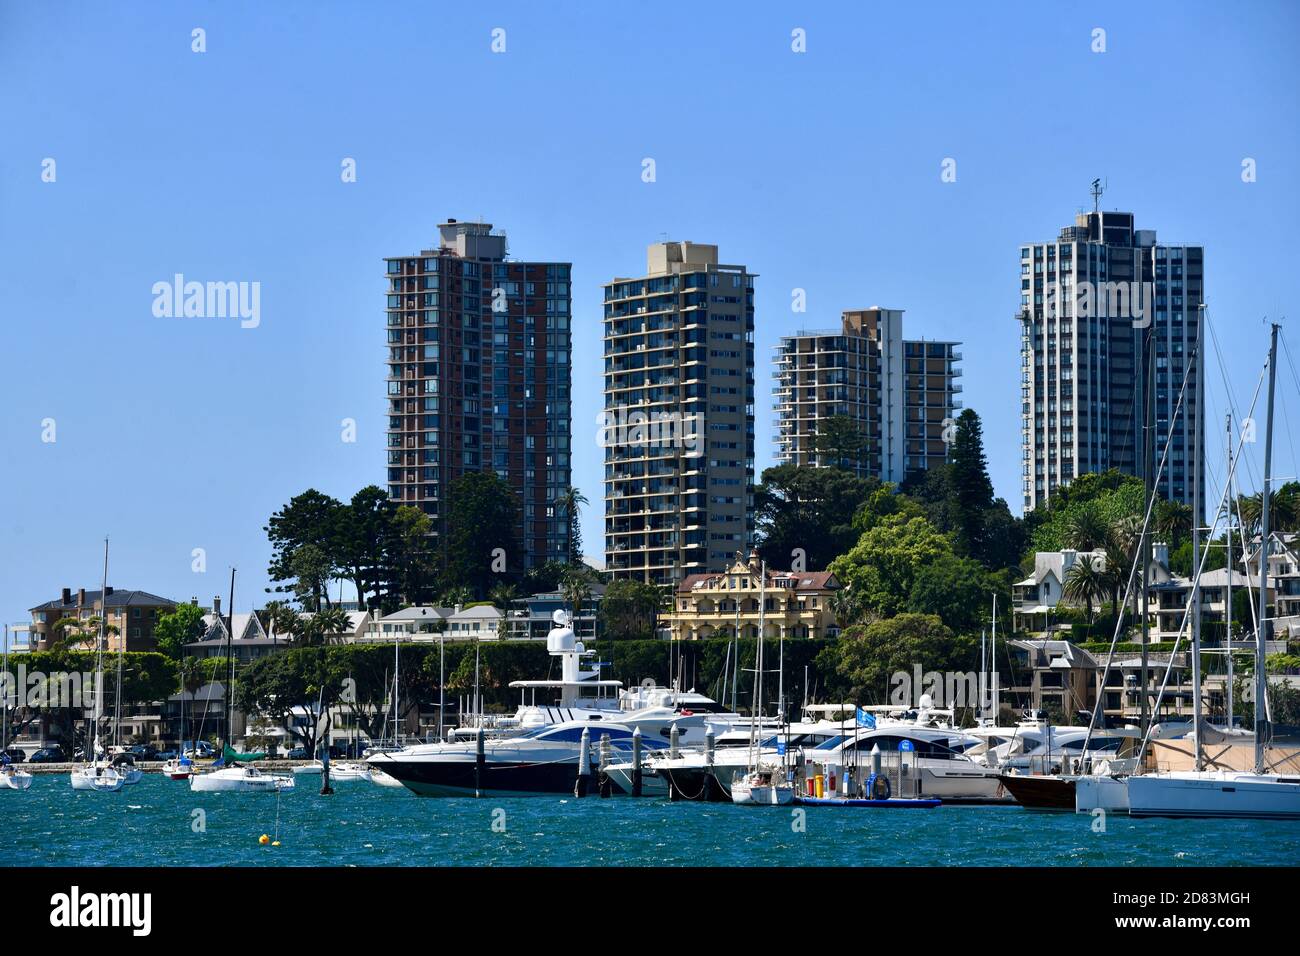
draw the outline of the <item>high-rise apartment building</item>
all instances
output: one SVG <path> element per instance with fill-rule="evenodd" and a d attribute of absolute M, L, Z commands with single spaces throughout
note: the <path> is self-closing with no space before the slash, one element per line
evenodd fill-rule
<path fill-rule="evenodd" d="M 615 279 L 604 286 L 604 405 L 601 439 L 605 452 L 605 566 L 616 577 L 654 583 L 673 583 L 691 574 L 720 569 L 751 541 L 754 467 L 753 275 L 743 266 L 718 264 L 718 246 L 676 241 L 648 246 L 646 276 Z"/>
<path fill-rule="evenodd" d="M 1021 309 L 1017 317 L 1021 332 L 1022 492 L 1026 511 L 1049 502 L 1053 491 L 1081 474 L 1112 469 L 1144 477 L 1149 453 L 1154 482 L 1172 425 L 1172 439 L 1159 487 L 1160 496 L 1190 503 L 1198 475 L 1204 502 L 1203 435 L 1197 431 L 1196 406 L 1202 399 L 1202 363 L 1193 363 L 1201 322 L 1204 251 L 1200 246 L 1158 244 L 1154 230 L 1136 230 L 1133 213 L 1095 211 L 1078 215 L 1075 224 L 1062 229 L 1057 240 L 1020 247 Z"/>
<path fill-rule="evenodd" d="M 435 532 L 446 533 L 446 499 L 451 482 L 468 472 L 493 471 L 508 481 L 520 500 L 523 568 L 567 558 L 568 517 L 554 502 L 571 485 L 571 299 L 569 262 L 520 262 L 508 258 L 506 237 L 487 223 L 450 220 L 439 226 L 440 245 L 415 255 L 387 258 L 388 426 L 388 490 L 393 501 L 419 506 L 434 519 Z"/>
<path fill-rule="evenodd" d="M 848 417 L 865 440 L 865 452 L 854 462 L 838 462 L 861 475 L 897 482 L 947 460 L 947 434 L 960 407 L 957 362 L 962 358 L 956 343 L 903 339 L 903 310 L 874 307 L 843 312 L 841 329 L 809 331 L 782 337 L 775 349 L 775 458 L 779 464 L 823 466 L 833 464 L 830 455 L 816 451 L 815 439 L 829 417 Z"/>

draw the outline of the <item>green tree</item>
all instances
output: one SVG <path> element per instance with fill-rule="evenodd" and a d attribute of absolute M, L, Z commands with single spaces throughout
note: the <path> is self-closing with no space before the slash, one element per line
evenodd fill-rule
<path fill-rule="evenodd" d="M 296 598 L 301 605 L 312 612 L 320 611 L 322 605 L 322 599 L 327 607 L 330 603 L 328 593 L 328 584 L 334 573 L 334 565 L 327 552 L 320 546 L 313 544 L 304 544 L 295 551 L 289 563 L 289 568 L 295 579 L 293 589 Z"/>
<path fill-rule="evenodd" d="M 1089 623 L 1093 622 L 1093 603 L 1103 601 L 1109 592 L 1109 584 L 1093 556 L 1085 554 L 1079 556 L 1067 574 L 1063 587 L 1063 596 L 1074 603 L 1084 603 Z"/>
<path fill-rule="evenodd" d="M 589 504 L 588 500 L 579 489 L 570 485 L 554 502 L 557 512 L 567 517 L 569 526 L 568 547 L 568 562 L 573 563 L 582 563 L 582 541 L 580 525 L 579 506 Z"/>
<path fill-rule="evenodd" d="M 953 553 L 951 542 L 924 518 L 899 513 L 883 518 L 875 526 L 864 532 L 852 549 L 832 562 L 830 569 L 842 585 L 850 587 L 861 596 L 864 608 L 881 617 L 891 617 L 905 610 L 914 583 L 921 569 Z"/>
<path fill-rule="evenodd" d="M 385 575 L 387 582 L 382 609 L 389 613 L 403 605 L 407 606 L 420 604 L 430 597 L 436 561 L 431 535 L 434 526 L 431 517 L 419 508 L 409 505 L 401 505 L 396 508 L 388 525 L 385 546 Z"/>
<path fill-rule="evenodd" d="M 387 551 L 392 541 L 392 525 L 395 507 L 387 492 L 377 485 L 369 485 L 357 492 L 348 504 L 338 509 L 331 544 L 335 566 L 353 583 L 357 595 L 358 605 L 362 607 L 378 607 L 381 603 L 381 595 L 389 583 Z"/>
<path fill-rule="evenodd" d="M 605 638 L 617 640 L 649 639 L 654 637 L 656 619 L 664 599 L 663 593 L 658 586 L 635 581 L 619 579 L 608 584 L 599 606 L 598 614 Z"/>
<path fill-rule="evenodd" d="M 811 449 L 821 465 L 853 470 L 863 463 L 869 442 L 859 425 L 846 415 L 833 415 L 819 421 L 811 440 Z"/>
<path fill-rule="evenodd" d="M 761 556 L 774 568 L 790 568 L 795 551 L 803 550 L 806 570 L 823 570 L 837 556 L 851 547 L 857 537 L 853 522 L 855 511 L 883 486 L 876 478 L 860 478 L 838 468 L 818 468 L 783 465 L 764 470 L 761 484 L 755 489 L 755 513 L 758 548 Z"/>
<path fill-rule="evenodd" d="M 505 567 L 520 566 L 522 562 L 520 538 L 521 520 L 517 497 L 507 482 L 493 472 L 477 472 L 464 475 L 451 483 L 449 490 L 448 523 L 446 554 L 446 574 L 449 585 L 467 587 L 476 596 L 485 595 L 506 573 L 494 569 L 500 552 L 504 553 Z"/>
<path fill-rule="evenodd" d="M 848 629 L 819 661 L 830 666 L 848 688 L 849 699 L 868 702 L 888 702 L 895 674 L 904 674 L 911 680 L 918 664 L 923 673 L 929 671 L 948 672 L 969 670 L 975 655 L 974 638 L 958 636 L 935 615 L 904 613 L 890 619 Z"/>
<path fill-rule="evenodd" d="M 340 516 L 344 507 L 340 501 L 309 488 L 272 515 L 264 529 L 273 551 L 267 574 L 273 582 L 283 582 L 268 590 L 298 594 L 305 584 L 301 570 L 310 565 L 310 591 L 305 604 L 313 609 L 319 608 L 324 598 L 328 602 L 327 583 L 334 570 L 333 556 L 336 549 Z M 309 545 L 316 550 L 305 558 L 298 557 L 299 550 Z M 327 568 L 324 573 L 320 573 L 321 567 Z"/>
<path fill-rule="evenodd" d="M 991 607 L 991 595 L 995 588 L 992 577 L 977 560 L 947 553 L 920 568 L 916 575 L 908 595 L 907 608 L 909 612 L 938 616 L 948 628 L 961 632 L 976 632 L 987 622 Z"/>
<path fill-rule="evenodd" d="M 205 610 L 191 603 L 176 605 L 175 611 L 160 615 L 154 629 L 158 650 L 173 659 L 181 657 L 185 645 L 201 639 L 206 629 L 203 620 Z"/>

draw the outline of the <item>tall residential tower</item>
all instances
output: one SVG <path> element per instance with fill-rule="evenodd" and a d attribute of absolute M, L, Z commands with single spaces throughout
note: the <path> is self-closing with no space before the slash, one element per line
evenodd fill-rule
<path fill-rule="evenodd" d="M 867 441 L 863 456 L 852 465 L 857 474 L 899 483 L 909 476 L 947 461 L 945 434 L 961 407 L 958 362 L 962 356 L 955 348 L 959 343 L 903 339 L 902 310 L 874 308 L 843 312 L 842 328 L 798 333 L 782 337 L 775 350 L 776 461 L 780 464 L 823 466 L 833 463 L 814 448 L 815 437 L 828 418 L 847 417 Z"/>
<path fill-rule="evenodd" d="M 754 463 L 753 277 L 744 266 L 719 264 L 717 246 L 675 242 L 650 245 L 645 277 L 615 279 L 604 286 L 604 407 L 601 439 L 605 454 L 605 567 L 616 577 L 671 584 L 690 574 L 719 569 L 751 540 Z"/>
<path fill-rule="evenodd" d="M 1200 246 L 1158 244 L 1154 230 L 1136 230 L 1133 213 L 1095 211 L 1081 214 L 1052 241 L 1020 247 L 1021 309 L 1017 317 L 1021 332 L 1022 492 L 1026 511 L 1050 502 L 1053 490 L 1081 474 L 1112 469 L 1144 478 L 1149 454 L 1154 479 L 1173 425 L 1169 453 L 1159 485 L 1160 497 L 1191 503 L 1194 479 L 1198 474 L 1204 502 L 1203 436 L 1196 429 L 1196 403 L 1202 400 L 1202 368 L 1190 368 L 1202 320 L 1204 251 Z M 1149 414 L 1149 442 L 1142 441 Z M 1185 374 L 1187 386 L 1179 409 Z"/>
<path fill-rule="evenodd" d="M 487 223 L 452 220 L 439 225 L 440 246 L 414 255 L 387 258 L 388 428 L 388 490 L 393 501 L 419 506 L 434 519 L 435 533 L 446 534 L 446 498 L 451 481 L 470 472 L 493 471 L 509 483 L 521 502 L 522 565 L 526 568 L 568 557 L 568 518 L 554 503 L 571 485 L 570 263 L 508 260 L 506 237 Z"/>

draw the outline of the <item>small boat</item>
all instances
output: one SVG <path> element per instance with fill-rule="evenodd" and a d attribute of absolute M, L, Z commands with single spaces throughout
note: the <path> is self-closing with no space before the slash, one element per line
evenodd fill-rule
<path fill-rule="evenodd" d="M 758 767 L 742 776 L 738 775 L 733 781 L 731 789 L 732 802 L 736 804 L 774 806 L 791 804 L 794 800 L 794 787 L 777 779 L 778 771 L 770 768 Z"/>
<path fill-rule="evenodd" d="M 404 784 L 399 780 L 378 767 L 372 767 L 370 777 L 371 782 L 377 785 L 390 788 L 405 789 Z"/>
<path fill-rule="evenodd" d="M 292 777 L 264 773 L 258 769 L 237 764 L 207 773 L 191 776 L 191 790 L 195 792 L 261 791 L 293 790 L 296 785 Z"/>
<path fill-rule="evenodd" d="M 187 780 L 195 774 L 195 768 L 193 763 L 188 757 L 174 757 L 164 763 L 163 771 L 171 780 Z"/>
<path fill-rule="evenodd" d="M 372 769 L 362 764 L 343 762 L 339 763 L 331 763 L 329 771 L 331 782 L 341 782 L 370 779 Z M 324 766 L 321 760 L 316 760 L 309 763 L 297 766 L 292 769 L 293 775 L 322 775 L 324 771 Z"/>
<path fill-rule="evenodd" d="M 143 771 L 136 767 L 133 756 L 129 754 L 119 754 L 112 759 L 110 765 L 123 779 L 125 785 L 133 785 L 139 783 L 143 776 Z"/>
<path fill-rule="evenodd" d="M 7 762 L 0 770 L 0 789 L 25 790 L 30 789 L 33 777 L 31 773 L 20 769 Z"/>
<path fill-rule="evenodd" d="M 121 790 L 125 784 L 125 779 L 114 768 L 94 765 L 88 765 L 72 771 L 70 777 L 72 789 L 79 791 L 104 792 L 115 792 Z"/>

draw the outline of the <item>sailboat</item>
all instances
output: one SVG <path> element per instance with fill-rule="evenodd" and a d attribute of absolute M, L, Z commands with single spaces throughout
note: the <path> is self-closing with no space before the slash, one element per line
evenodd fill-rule
<path fill-rule="evenodd" d="M 111 766 L 122 776 L 125 785 L 138 784 L 143 777 L 143 771 L 136 767 L 133 757 L 121 751 L 121 705 L 122 671 L 126 638 L 126 631 L 119 636 L 119 649 L 117 657 L 115 692 L 114 727 L 114 744 L 117 751 L 111 762 Z M 103 617 L 107 615 L 107 595 L 102 592 L 101 609 Z"/>
<path fill-rule="evenodd" d="M 400 750 L 399 739 L 399 719 L 400 633 L 395 633 L 394 642 L 394 669 L 392 689 L 393 701 L 392 721 L 393 725 L 393 739 L 391 748 L 383 745 L 377 752 L 396 752 Z M 372 783 L 381 786 L 406 790 L 405 785 L 398 779 L 377 766 L 369 765 L 369 778 Z M 367 751 L 367 757 L 371 752 Z"/>
<path fill-rule="evenodd" d="M 13 764 L 8 754 L 8 684 L 4 689 L 4 699 L 0 701 L 0 707 L 3 711 L 0 720 L 4 727 L 0 734 L 0 785 L 0 789 L 25 790 L 30 789 L 33 775 Z M 8 674 L 9 635 L 8 624 L 4 631 L 4 660 L 3 673 Z"/>
<path fill-rule="evenodd" d="M 760 586 L 759 619 L 756 657 L 754 698 L 750 724 L 749 764 L 744 775 L 737 774 L 732 782 L 731 795 L 733 803 L 743 805 L 786 805 L 794 802 L 794 788 L 787 780 L 784 766 L 763 762 L 757 739 L 762 702 L 763 656 L 766 592 L 766 562 L 760 564 Z M 778 710 L 783 706 L 778 701 Z"/>
<path fill-rule="evenodd" d="M 1129 815 L 1137 817 L 1198 817 L 1300 820 L 1300 776 L 1279 774 L 1267 770 L 1265 752 L 1271 728 L 1266 709 L 1267 681 L 1265 665 L 1266 645 L 1273 625 L 1266 613 L 1268 561 L 1270 545 L 1270 505 L 1278 324 L 1271 326 L 1263 491 L 1261 496 L 1259 606 L 1256 622 L 1255 661 L 1255 765 L 1252 771 L 1203 770 L 1202 753 L 1202 707 L 1199 659 L 1199 628 L 1193 628 L 1193 737 L 1195 769 L 1145 774 L 1128 778 L 1127 797 Z"/>
<path fill-rule="evenodd" d="M 230 746 L 229 738 L 232 734 L 234 666 L 232 644 L 233 626 L 235 569 L 232 568 L 230 593 L 229 614 L 226 630 L 226 649 L 229 666 L 229 674 L 225 690 L 226 715 L 225 726 L 226 741 L 223 748 L 222 767 L 209 773 L 193 775 L 190 779 L 191 790 L 197 792 L 250 791 L 272 791 L 294 789 L 294 777 L 264 773 L 256 768 L 247 766 L 242 761 L 252 761 L 266 758 L 264 753 L 238 753 Z"/>
<path fill-rule="evenodd" d="M 185 755 L 186 721 L 185 658 L 184 653 L 185 646 L 182 642 L 181 649 L 181 691 L 180 695 L 181 715 L 181 724 L 177 754 L 165 762 L 163 766 L 163 772 L 170 780 L 188 780 L 195 773 L 195 767 L 191 759 Z"/>
<path fill-rule="evenodd" d="M 87 734 L 87 751 L 88 763 L 73 770 L 69 776 L 73 790 L 96 792 L 115 792 L 121 790 L 125 783 L 124 777 L 115 769 L 102 761 L 99 734 L 102 708 L 103 670 L 103 655 L 105 638 L 106 599 L 108 559 L 108 538 L 105 542 L 103 573 L 101 587 L 101 610 L 96 647 L 96 673 L 92 722 Z"/>

